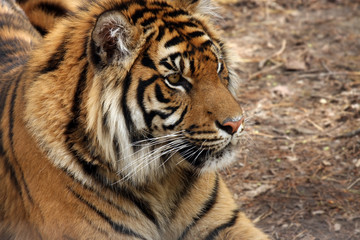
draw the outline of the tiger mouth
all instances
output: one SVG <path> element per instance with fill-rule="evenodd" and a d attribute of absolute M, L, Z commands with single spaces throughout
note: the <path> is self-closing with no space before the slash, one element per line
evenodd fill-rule
<path fill-rule="evenodd" d="M 226 154 L 232 152 L 234 149 L 235 145 L 231 144 L 231 142 L 228 142 L 224 148 L 223 146 L 220 150 L 214 149 L 206 149 L 202 148 L 199 146 L 194 145 L 181 149 L 179 152 L 182 157 L 192 165 L 196 167 L 197 168 L 202 168 L 207 162 L 208 161 L 212 159 L 219 159 L 223 158 Z"/>

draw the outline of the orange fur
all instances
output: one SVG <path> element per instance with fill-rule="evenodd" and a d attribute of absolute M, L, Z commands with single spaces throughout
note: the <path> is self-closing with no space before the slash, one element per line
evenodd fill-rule
<path fill-rule="evenodd" d="M 228 129 L 224 124 L 229 121 L 240 121 L 242 111 L 232 93 L 236 86 L 236 78 L 232 73 L 226 51 L 210 21 L 212 14 L 203 10 L 213 9 L 207 0 L 197 1 L 144 1 L 100 0 L 85 4 L 55 25 L 47 25 L 51 30 L 44 40 L 32 29 L 20 9 L 10 2 L 1 4 L 0 14 L 9 13 L 28 26 L 19 31 L 8 22 L 10 31 L 0 39 L 7 47 L 16 49 L 23 59 L 16 58 L 18 64 L 13 68 L 0 68 L 0 120 L 0 238 L 19 239 L 213 239 L 264 240 L 268 238 L 239 211 L 228 189 L 216 170 L 229 163 L 234 157 L 243 126 L 242 121 L 239 129 Z M 5 41 L 10 37 L 25 40 L 19 47 Z M 14 55 L 6 55 L 3 62 L 10 61 Z M 176 74 L 175 78 L 170 81 L 170 75 Z"/>
<path fill-rule="evenodd" d="M 42 35 L 46 35 L 55 25 L 60 19 L 71 13 L 76 10 L 77 5 L 81 3 L 81 1 L 73 1 L 51 0 L 18 0 L 20 6 L 24 11 L 32 24 Z"/>

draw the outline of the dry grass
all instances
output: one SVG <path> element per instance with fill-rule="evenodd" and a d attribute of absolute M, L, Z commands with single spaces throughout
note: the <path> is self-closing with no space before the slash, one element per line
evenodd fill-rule
<path fill-rule="evenodd" d="M 233 1 L 219 0 L 223 19 L 219 24 L 223 31 L 234 55 L 238 61 L 236 69 L 243 80 L 239 93 L 239 100 L 244 107 L 248 116 L 247 139 L 238 162 L 224 172 L 225 177 L 241 207 L 261 227 L 275 239 L 308 239 L 360 239 L 360 40 L 360 5 L 359 1 L 335 0 L 300 0 L 296 1 L 276 0 L 243 0 Z"/>

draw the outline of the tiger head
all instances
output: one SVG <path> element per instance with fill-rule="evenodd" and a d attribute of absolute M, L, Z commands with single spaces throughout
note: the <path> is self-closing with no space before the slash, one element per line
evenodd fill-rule
<path fill-rule="evenodd" d="M 88 36 L 84 38 L 68 39 L 62 64 L 73 67 L 77 65 L 70 61 L 78 61 L 79 73 L 86 81 L 86 86 L 79 90 L 81 106 L 77 111 L 82 113 L 75 117 L 74 105 L 67 108 L 67 116 L 73 114 L 64 126 L 62 143 L 52 147 L 47 141 L 40 143 L 46 147 L 51 159 L 60 158 L 52 148 L 61 149 L 66 152 L 82 156 L 81 160 L 101 169 L 108 168 L 122 179 L 138 183 L 147 181 L 178 165 L 186 165 L 201 171 L 215 170 L 225 166 L 234 159 L 239 145 L 240 135 L 244 128 L 244 116 L 241 108 L 235 99 L 237 84 L 237 78 L 231 69 L 224 45 L 219 38 L 211 20 L 214 16 L 211 5 L 208 0 L 138 1 L 109 1 L 88 5 L 86 10 L 76 16 L 80 23 L 72 23 L 70 29 L 61 33 L 74 31 L 70 35 L 83 34 Z M 36 117 L 31 117 L 30 124 L 36 135 L 41 125 Z M 61 167 L 71 168 L 74 164 L 54 160 Z M 80 56 L 79 46 L 85 46 L 84 59 Z M 75 42 L 85 38 L 83 43 Z M 68 70 L 64 67 L 64 76 Z M 78 167 L 76 171 L 85 171 Z"/>

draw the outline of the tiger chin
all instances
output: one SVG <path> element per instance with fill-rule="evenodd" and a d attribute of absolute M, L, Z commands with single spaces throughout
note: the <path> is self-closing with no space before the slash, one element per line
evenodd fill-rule
<path fill-rule="evenodd" d="M 12 2 L 3 0 L 0 7 L 0 22 L 9 26 L 7 34 L 0 32 L 0 41 L 9 51 L 0 50 L 3 55 L 0 70 L 0 239 L 145 239 L 149 240 L 188 239 L 206 239 L 263 240 L 268 239 L 239 209 L 217 171 L 234 160 L 244 128 L 243 111 L 234 97 L 238 84 L 225 47 L 212 23 L 214 6 L 207 0 L 148 0 L 98 0 L 82 3 L 54 25 L 48 26 L 49 31 L 43 39 L 31 25 L 24 12 Z M 16 19 L 15 23 L 1 18 L 7 14 Z M 36 13 L 31 20 L 36 22 Z"/>

